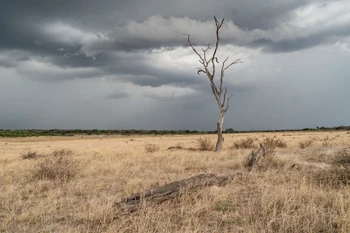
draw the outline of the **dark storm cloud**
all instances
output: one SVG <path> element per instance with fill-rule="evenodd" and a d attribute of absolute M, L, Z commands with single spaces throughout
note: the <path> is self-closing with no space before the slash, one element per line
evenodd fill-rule
<path fill-rule="evenodd" d="M 1 28 L 0 46 L 4 49 L 19 49 L 28 50 L 40 55 L 52 56 L 55 63 L 60 65 L 79 66 L 92 66 L 92 59 L 88 56 L 80 55 L 63 59 L 59 49 L 64 49 L 65 54 L 74 54 L 80 52 L 84 44 L 80 40 L 73 44 L 65 42 L 54 41 L 52 37 L 43 31 L 43 24 L 53 22 L 64 19 L 64 23 L 73 27 L 89 31 L 96 34 L 96 39 L 87 46 L 96 51 L 113 49 L 128 51 L 153 48 L 177 46 L 184 44 L 186 38 L 181 36 L 181 32 L 193 33 L 186 30 L 186 20 L 182 20 L 181 30 L 177 30 L 179 26 L 166 19 L 170 17 L 188 17 L 199 22 L 207 21 L 213 25 L 212 15 L 215 14 L 219 17 L 225 17 L 233 22 L 240 29 L 247 33 L 254 29 L 266 30 L 275 28 L 280 24 L 292 19 L 291 11 L 318 1 L 292 0 L 281 1 L 273 0 L 263 3 L 259 0 L 234 2 L 226 0 L 219 3 L 211 1 L 182 1 L 176 2 L 170 1 L 150 0 L 146 2 L 132 1 L 117 1 L 107 0 L 98 2 L 90 0 L 86 1 L 81 0 L 50 2 L 42 0 L 26 1 L 3 1 L 3 6 L 0 10 L 1 19 Z M 292 41 L 295 45 L 287 46 L 286 51 L 316 45 L 311 42 L 298 45 L 298 41 L 303 43 L 302 39 Z M 287 38 L 286 40 L 275 40 L 267 47 L 273 47 L 276 42 L 276 50 L 283 49 L 285 41 L 291 41 Z M 159 14 L 166 18 L 160 18 L 151 25 L 142 23 L 149 21 L 150 17 Z M 141 24 L 145 31 L 140 33 L 130 31 L 130 27 Z M 245 45 L 245 43 L 228 38 L 227 43 L 236 43 L 240 45 Z M 105 40 L 98 40 L 99 32 L 103 32 L 106 36 Z M 246 43 L 248 44 L 264 39 L 263 35 Z M 326 41 L 332 34 L 323 34 L 321 40 Z M 205 45 L 208 35 L 197 40 Z M 161 31 L 153 31 L 157 26 L 161 27 Z M 176 36 L 168 34 L 175 30 Z M 318 4 L 330 2 L 320 0 Z M 137 12 L 131 16 L 129 12 Z M 136 20 L 130 25 L 131 20 Z"/>
<path fill-rule="evenodd" d="M 271 0 L 263 2 L 259 0 L 251 0 L 249 1 L 234 1 L 230 4 L 232 9 L 230 14 L 228 16 L 235 24 L 241 28 L 250 30 L 255 29 L 267 29 L 272 28 L 277 26 L 279 22 L 287 20 L 291 17 L 290 12 L 295 9 L 304 6 L 308 4 L 313 1 L 299 0 L 285 0 L 281 1 L 279 0 L 271 1 Z"/>
<path fill-rule="evenodd" d="M 179 86 L 190 86 L 201 85 L 207 81 L 205 77 L 198 77 L 195 72 L 195 67 L 193 70 L 193 74 L 188 74 L 187 72 L 180 70 L 169 70 L 167 67 L 151 66 L 146 62 L 150 53 L 142 54 L 113 53 L 104 51 L 106 52 L 101 52 L 95 55 L 95 60 L 93 61 L 93 65 L 103 71 L 106 76 L 110 76 L 110 79 L 117 81 L 129 82 L 141 86 L 145 86 L 158 87 L 167 84 L 175 84 Z"/>
<path fill-rule="evenodd" d="M 53 56 L 60 55 L 58 48 L 65 47 L 66 51 L 74 52 L 79 51 L 82 45 L 78 44 L 73 45 L 64 43 L 53 42 L 51 37 L 45 34 L 42 30 L 39 22 L 35 23 L 30 21 L 22 21 L 14 22 L 7 19 L 7 23 L 6 21 L 2 23 L 2 29 L 0 33 L 0 51 L 3 50 L 15 49 L 29 51 L 42 56 Z"/>
<path fill-rule="evenodd" d="M 154 71 L 146 64 L 132 62 L 136 57 L 128 56 L 106 56 L 105 51 L 125 51 L 131 54 L 136 51 L 183 46 L 186 42 L 186 37 L 181 33 L 191 33 L 194 44 L 202 45 L 213 42 L 213 22 L 212 15 L 215 14 L 219 17 L 226 17 L 226 23 L 223 28 L 222 42 L 255 48 L 260 47 L 269 52 L 290 52 L 309 48 L 324 43 L 333 43 L 335 37 L 349 36 L 350 24 L 335 25 L 330 28 L 313 32 L 306 36 L 293 32 L 294 27 L 287 27 L 280 32 L 278 28 L 280 24 L 292 21 L 296 9 L 306 7 L 314 2 L 322 5 L 333 1 L 322 1 L 288 0 L 284 1 L 272 0 L 263 3 L 257 0 L 249 1 L 231 1 L 225 0 L 219 3 L 211 1 L 180 1 L 175 3 L 171 1 L 151 0 L 146 2 L 132 1 L 117 1 L 107 0 L 99 2 L 90 0 L 86 1 L 81 0 L 50 2 L 42 0 L 26 1 L 13 1 L 5 0 L 0 11 L 0 28 L 0 50 L 20 50 L 30 52 L 32 56 L 45 57 L 46 61 L 61 67 L 91 67 L 98 68 L 107 74 L 128 74 L 136 76 L 128 78 L 130 82 L 141 85 L 159 86 L 168 83 L 185 83 L 191 79 L 171 78 L 164 79 L 167 75 L 159 71 Z M 2 58 L 0 65 L 6 67 L 14 66 L 11 61 Z M 139 75 L 143 75 L 143 79 L 137 79 Z M 282 33 L 291 34 L 285 37 Z M 65 81 L 71 78 L 65 76 Z"/>
<path fill-rule="evenodd" d="M 143 50 L 166 47 L 174 47 L 186 45 L 187 38 L 182 35 L 182 33 L 187 33 L 191 34 L 191 42 L 195 45 L 202 45 L 213 44 L 214 40 L 214 34 L 208 32 L 214 31 L 214 26 L 212 20 L 206 21 L 198 21 L 194 19 L 186 18 L 165 18 L 161 16 L 153 16 L 141 23 L 131 22 L 124 26 L 115 28 L 113 32 L 106 34 L 107 39 L 93 42 L 87 48 L 94 50 L 122 50 L 130 52 L 139 50 Z M 313 47 L 325 43 L 332 43 L 341 38 L 345 38 L 350 35 L 350 22 L 333 22 L 333 26 L 321 28 L 316 25 L 317 29 L 299 28 L 291 23 L 291 25 L 287 26 L 272 28 L 264 30 L 260 29 L 244 30 L 238 27 L 229 18 L 222 29 L 222 38 L 221 42 L 224 44 L 234 44 L 239 46 L 256 47 L 261 47 L 270 52 L 290 52 Z M 184 29 L 183 25 L 188 25 Z"/>
<path fill-rule="evenodd" d="M 97 1 L 93 0 L 63 0 L 57 1 L 35 0 L 30 1 L 24 0 L 3 0 L 0 10 L 2 21 L 5 25 L 9 22 L 15 23 L 33 21 L 37 22 L 48 20 L 65 19 L 73 23 L 75 23 L 83 27 L 102 27 L 106 24 L 109 28 L 110 24 L 106 23 L 110 16 L 124 11 L 125 7 L 135 1 L 129 0 L 120 0 L 116 1 L 112 0 Z M 115 21 L 112 17 L 111 21 L 114 25 Z"/>
<path fill-rule="evenodd" d="M 99 64 L 95 63 L 94 57 L 88 56 L 84 53 L 79 50 L 79 52 L 71 53 L 61 53 L 60 57 L 59 55 L 58 55 L 52 58 L 53 63 L 54 63 L 59 66 L 66 67 L 98 67 L 98 65 Z"/>

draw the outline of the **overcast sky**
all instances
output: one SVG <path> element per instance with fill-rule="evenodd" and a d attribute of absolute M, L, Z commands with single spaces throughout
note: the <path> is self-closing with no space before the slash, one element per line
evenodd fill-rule
<path fill-rule="evenodd" d="M 181 33 L 190 33 L 192 42 L 199 47 L 215 43 L 215 26 L 213 15 L 226 20 L 221 30 L 221 42 L 218 55 L 220 63 L 228 56 L 231 61 L 240 58 L 245 63 L 232 66 L 225 74 L 225 84 L 232 95 L 231 106 L 226 115 L 224 128 L 233 128 L 238 130 L 285 129 L 324 126 L 350 125 L 350 0 L 344 0 L 175 0 L 62 0 L 58 1 L 36 0 L 1 0 L 0 15 L 0 129 L 49 129 L 53 128 L 66 129 L 76 128 L 87 129 L 172 129 L 215 130 L 219 112 L 207 78 L 204 74 L 197 75 L 198 59 L 191 49 L 185 45 L 188 38 Z"/>

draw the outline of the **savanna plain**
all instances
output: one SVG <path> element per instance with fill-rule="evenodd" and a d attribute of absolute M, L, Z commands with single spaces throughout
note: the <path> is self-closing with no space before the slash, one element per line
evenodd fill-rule
<path fill-rule="evenodd" d="M 0 232 L 131 232 L 269 232 L 350 232 L 350 133 L 345 131 L 339 132 L 290 132 L 266 133 L 225 134 L 224 150 L 218 153 L 211 151 L 216 135 L 122 136 L 90 136 L 80 135 L 65 137 L 0 138 Z M 152 188 L 191 177 L 199 174 L 214 174 L 220 176 L 234 175 L 232 181 L 224 186 L 211 186 L 192 191 L 184 192 L 179 196 L 160 203 L 145 202 L 133 213 L 124 212 L 114 204 L 131 195 Z M 251 170 L 246 167 L 247 159 L 253 150 L 258 150 L 260 142 L 270 151 L 265 156 L 261 156 Z"/>

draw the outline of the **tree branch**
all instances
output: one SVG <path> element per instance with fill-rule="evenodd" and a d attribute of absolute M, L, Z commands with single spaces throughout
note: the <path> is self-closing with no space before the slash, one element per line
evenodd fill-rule
<path fill-rule="evenodd" d="M 206 49 L 201 48 L 203 49 L 202 50 L 204 53 L 208 51 L 210 49 L 211 49 L 209 44 L 208 44 Z"/>
<path fill-rule="evenodd" d="M 225 111 L 226 112 L 230 106 L 229 103 L 230 99 L 232 98 L 233 94 L 231 94 L 229 98 L 227 100 Z"/>
<path fill-rule="evenodd" d="M 188 39 L 189 46 L 191 47 L 193 51 L 197 54 L 200 59 L 200 64 L 201 62 L 204 66 L 204 61 L 203 57 L 199 54 L 192 44 L 190 40 L 190 34 L 187 34 L 183 33 L 183 35 L 187 35 Z"/>
<path fill-rule="evenodd" d="M 225 63 L 228 59 L 228 57 L 227 57 L 222 64 L 221 72 L 220 81 L 220 92 L 221 94 L 223 90 L 223 86 L 224 72 Z"/>
<path fill-rule="evenodd" d="M 197 74 L 200 75 L 200 72 L 206 73 L 206 71 L 202 70 L 204 69 L 198 68 Z"/>
<path fill-rule="evenodd" d="M 223 99 L 222 105 L 221 103 L 221 105 L 223 109 L 225 104 L 226 98 L 227 90 L 225 86 L 224 98 Z"/>
<path fill-rule="evenodd" d="M 203 50 L 205 64 L 202 64 L 206 67 L 207 67 L 209 63 L 206 56 L 206 53 L 210 48 L 209 44 L 206 49 L 203 49 L 202 47 L 202 52 Z"/>
<path fill-rule="evenodd" d="M 214 16 L 216 27 L 216 40 L 215 49 L 213 53 L 212 58 L 210 60 L 212 64 L 212 70 L 213 68 L 212 74 L 214 77 L 215 73 L 215 67 L 214 58 L 218 64 L 218 61 L 216 57 L 216 55 L 218 48 L 220 39 L 219 36 L 219 31 L 222 26 L 224 22 L 225 18 L 224 17 L 220 23 L 215 16 Z"/>
<path fill-rule="evenodd" d="M 229 67 L 235 64 L 242 63 L 244 62 L 240 60 L 242 59 L 238 59 L 236 60 L 228 65 L 228 66 L 223 69 L 225 70 L 229 68 Z M 227 59 L 225 61 L 229 58 L 227 56 Z"/>

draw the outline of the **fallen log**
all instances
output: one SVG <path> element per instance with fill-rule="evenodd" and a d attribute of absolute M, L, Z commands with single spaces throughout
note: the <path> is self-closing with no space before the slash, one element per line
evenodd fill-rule
<path fill-rule="evenodd" d="M 199 174 L 201 175 L 194 176 L 184 180 L 174 182 L 155 188 L 149 189 L 143 192 L 134 195 L 124 199 L 119 202 L 115 203 L 118 208 L 126 212 L 133 212 L 137 211 L 140 207 L 142 203 L 151 201 L 153 203 L 160 203 L 178 196 L 185 191 L 193 190 L 197 190 L 204 187 L 211 186 L 224 186 L 232 180 L 233 176 L 217 176 L 213 174 Z"/>
<path fill-rule="evenodd" d="M 168 147 L 167 151 L 168 150 L 182 150 L 197 151 L 206 151 L 206 149 L 202 149 L 190 148 L 186 148 L 179 146 L 171 146 L 173 147 Z"/>
<path fill-rule="evenodd" d="M 186 149 L 180 146 L 173 146 L 171 147 L 170 147 L 166 150 L 181 150 Z"/>

